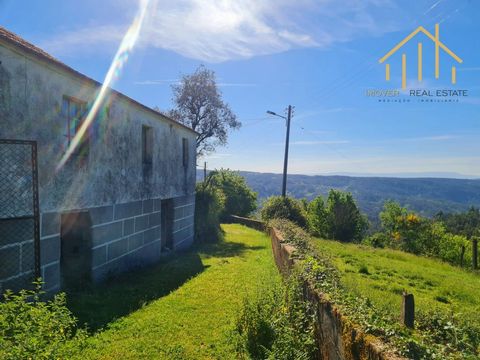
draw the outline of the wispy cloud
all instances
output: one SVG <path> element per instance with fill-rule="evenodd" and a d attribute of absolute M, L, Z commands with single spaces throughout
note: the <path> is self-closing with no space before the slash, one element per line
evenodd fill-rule
<path fill-rule="evenodd" d="M 175 84 L 180 82 L 180 80 L 178 79 L 162 79 L 158 80 L 149 80 L 135 81 L 134 84 L 137 85 L 156 85 Z"/>
<path fill-rule="evenodd" d="M 134 84 L 137 85 L 156 85 L 175 84 L 179 84 L 181 80 L 179 79 L 162 79 L 158 80 L 149 80 L 135 81 Z M 219 87 L 254 87 L 258 85 L 254 83 L 234 83 L 222 82 L 218 82 L 217 85 Z"/>
<path fill-rule="evenodd" d="M 361 36 L 377 36 L 389 31 L 398 30 L 402 23 L 400 16 L 394 16 L 398 7 L 394 2 L 387 0 L 345 0 L 341 2 L 334 0 L 301 0 L 294 2 L 286 0 L 246 0 L 242 1 L 224 0 L 178 0 L 162 1 L 154 0 L 141 39 L 142 46 L 159 48 L 173 51 L 187 57 L 208 62 L 219 62 L 281 52 L 296 48 L 315 47 L 324 48 L 336 43 L 349 41 Z M 57 55 L 81 51 L 102 49 L 101 45 L 110 42 L 118 42 L 126 28 L 121 24 L 94 26 L 59 34 L 45 40 L 43 47 Z M 138 0 L 123 0 L 134 5 Z"/>
<path fill-rule="evenodd" d="M 310 141 L 306 140 L 302 140 L 300 141 L 292 141 L 291 140 L 290 145 L 305 146 L 326 145 L 341 144 L 347 144 L 351 142 L 347 140 L 334 140 L 316 141 L 318 140 Z M 284 143 L 275 143 L 272 145 L 284 145 Z"/>
<path fill-rule="evenodd" d="M 452 134 L 444 134 L 446 135 L 441 135 L 429 136 L 419 137 L 401 138 L 385 140 L 385 142 L 423 142 L 434 141 L 432 142 L 441 141 L 447 141 L 451 140 L 458 139 L 460 136 Z"/>

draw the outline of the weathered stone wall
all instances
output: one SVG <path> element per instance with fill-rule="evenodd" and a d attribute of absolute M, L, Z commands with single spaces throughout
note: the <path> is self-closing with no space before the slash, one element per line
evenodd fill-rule
<path fill-rule="evenodd" d="M 234 215 L 230 215 L 230 220 L 231 222 L 240 224 L 245 225 L 251 228 L 255 229 L 259 231 L 265 231 L 265 226 L 264 222 L 259 220 L 242 217 Z"/>
<path fill-rule="evenodd" d="M 61 109 L 64 96 L 72 97 L 91 105 L 98 90 L 98 85 L 37 58 L 0 40 L 0 138 L 37 140 L 38 146 L 38 157 L 40 208 L 41 212 L 55 212 L 74 209 L 81 209 L 153 198 L 171 198 L 194 194 L 196 154 L 195 144 L 196 138 L 195 134 L 182 126 L 138 105 L 115 93 L 110 95 L 89 129 L 90 149 L 86 166 L 81 166 L 73 159 L 57 172 L 56 167 L 66 150 L 66 136 L 67 121 Z M 152 173 L 151 179 L 144 179 L 142 164 L 142 125 L 152 126 L 154 139 Z M 189 140 L 188 166 L 184 167 L 182 160 L 182 137 Z"/>
<path fill-rule="evenodd" d="M 173 199 L 174 245 L 179 249 L 187 247 L 193 240 L 193 225 L 196 157 L 196 134 L 178 124 L 116 92 L 110 93 L 88 130 L 89 150 L 86 164 L 79 164 L 74 156 L 61 170 L 56 167 L 66 151 L 67 120 L 61 108 L 64 96 L 77 99 L 91 106 L 99 89 L 99 83 L 41 58 L 0 38 L 0 138 L 38 141 L 39 196 L 41 219 L 41 269 L 47 290 L 57 290 L 61 282 L 60 259 L 61 254 L 60 223 L 61 214 L 79 210 L 89 210 L 93 221 L 92 236 L 93 279 L 99 280 L 109 273 L 121 272 L 135 264 L 143 265 L 160 258 L 160 240 L 159 209 L 154 206 L 162 199 Z M 18 268 L 5 275 L 5 279 L 15 277 L 10 284 L 31 280 L 31 274 L 22 272 L 21 248 L 34 245 L 31 239 L 3 239 L 13 246 L 0 252 L 0 256 L 18 260 Z M 153 132 L 153 158 L 151 176 L 144 176 L 142 160 L 142 125 L 151 127 Z M 188 139 L 188 162 L 184 167 L 182 141 Z"/>
<path fill-rule="evenodd" d="M 158 261 L 162 255 L 161 242 L 161 198 L 90 208 L 88 209 L 92 222 L 92 281 L 97 282 L 109 276 L 147 265 Z M 42 276 L 46 284 L 46 290 L 55 291 L 60 288 L 61 277 L 60 258 L 60 248 L 61 214 L 56 212 L 42 214 L 41 235 Z M 172 199 L 173 205 L 173 227 L 172 231 L 174 250 L 182 250 L 193 244 L 194 230 L 194 218 L 195 196 L 184 196 Z"/>

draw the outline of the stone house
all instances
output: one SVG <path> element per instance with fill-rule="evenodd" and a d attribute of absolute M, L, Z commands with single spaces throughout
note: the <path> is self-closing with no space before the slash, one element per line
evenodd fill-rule
<path fill-rule="evenodd" d="M 28 42 L 0 27 L 0 139 L 35 140 L 37 144 L 39 223 L 40 242 L 39 253 L 40 270 L 47 291 L 56 291 L 85 280 L 97 282 L 111 275 L 158 261 L 164 253 L 188 247 L 193 242 L 194 224 L 196 153 L 196 132 L 116 91 L 110 90 L 107 98 L 74 152 L 62 168 L 57 166 L 80 127 L 102 84 L 74 70 Z M 31 259 L 25 257 L 26 251 L 33 248 L 32 237 L 12 236 L 12 229 L 30 226 L 19 219 L 13 222 L 0 221 L 0 291 L 32 279 Z M 7 204 L 8 190 L 0 194 L 0 205 L 3 197 Z"/>

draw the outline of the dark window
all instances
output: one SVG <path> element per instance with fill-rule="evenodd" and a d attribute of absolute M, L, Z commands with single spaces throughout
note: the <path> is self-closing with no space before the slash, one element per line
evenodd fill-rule
<path fill-rule="evenodd" d="M 146 126 L 142 126 L 142 159 L 143 169 L 144 175 L 151 175 L 152 171 L 153 157 L 153 128 Z"/>
<path fill-rule="evenodd" d="M 62 106 L 62 112 L 67 121 L 66 126 L 66 132 L 65 134 L 66 142 L 65 151 L 71 143 L 79 131 L 85 119 L 86 111 L 86 103 L 70 97 L 64 96 Z M 72 155 L 83 161 L 88 160 L 89 148 L 89 133 L 87 128 L 80 140 Z"/>
<path fill-rule="evenodd" d="M 188 139 L 184 138 L 182 138 L 182 149 L 183 161 L 183 165 L 185 168 L 188 167 L 188 155 L 189 151 L 188 144 Z"/>

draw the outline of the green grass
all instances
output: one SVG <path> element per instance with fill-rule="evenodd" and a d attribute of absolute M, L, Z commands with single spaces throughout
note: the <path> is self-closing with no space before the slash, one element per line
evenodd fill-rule
<path fill-rule="evenodd" d="M 223 225 L 225 240 L 217 244 L 207 244 L 177 256 L 168 261 L 143 271 L 130 274 L 94 289 L 70 296 L 68 304 L 81 323 L 87 323 L 94 333 L 88 340 L 86 349 L 78 355 L 79 359 L 226 359 L 236 358 L 232 332 L 237 314 L 245 297 L 256 294 L 262 282 L 281 281 L 272 259 L 270 240 L 266 235 L 239 225 Z"/>
<path fill-rule="evenodd" d="M 436 260 L 417 256 L 399 251 L 387 249 L 377 249 L 365 246 L 353 244 L 346 244 L 335 241 L 313 239 L 312 244 L 316 250 L 330 256 L 341 273 L 342 283 L 353 293 L 369 298 L 375 306 L 394 316 L 399 318 L 401 305 L 401 295 L 404 290 L 414 294 L 416 310 L 423 311 L 438 310 L 447 314 L 462 314 L 461 318 L 480 329 L 480 278 L 478 274 L 461 269 Z"/>

